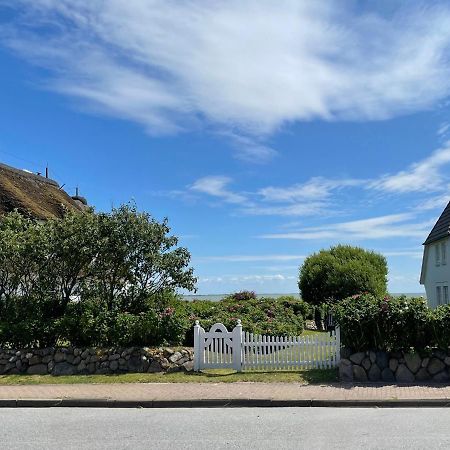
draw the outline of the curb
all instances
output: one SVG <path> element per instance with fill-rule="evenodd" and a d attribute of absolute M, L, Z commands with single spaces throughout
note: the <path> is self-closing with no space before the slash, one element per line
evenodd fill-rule
<path fill-rule="evenodd" d="M 59 407 L 86 408 L 202 408 L 247 407 L 310 407 L 381 408 L 389 408 L 450 407 L 450 399 L 397 399 L 375 400 L 371 399 L 357 400 L 326 400 L 310 399 L 288 400 L 256 399 L 208 399 L 186 400 L 129 400 L 99 399 L 88 399 L 65 398 L 61 399 L 0 399 L 0 408 L 36 408 Z"/>

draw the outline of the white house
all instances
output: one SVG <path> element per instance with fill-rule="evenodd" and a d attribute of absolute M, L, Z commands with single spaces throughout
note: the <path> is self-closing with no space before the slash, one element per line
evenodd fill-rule
<path fill-rule="evenodd" d="M 431 231 L 424 243 L 424 249 L 421 273 L 420 283 L 425 286 L 426 293 L 429 307 L 435 308 L 440 305 L 449 303 L 450 262 L 448 256 L 448 249 L 450 237 L 450 202 L 444 210 Z"/>

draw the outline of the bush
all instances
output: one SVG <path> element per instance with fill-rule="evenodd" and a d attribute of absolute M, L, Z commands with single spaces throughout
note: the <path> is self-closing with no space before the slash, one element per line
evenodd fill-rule
<path fill-rule="evenodd" d="M 325 302 L 341 300 L 352 295 L 366 293 L 381 296 L 386 293 L 387 285 L 387 268 L 386 259 L 380 254 L 357 247 L 339 245 L 328 250 L 323 250 L 306 258 L 300 269 L 299 280 L 299 286 L 302 297 L 305 301 L 317 305 Z"/>
<path fill-rule="evenodd" d="M 230 330 L 236 326 L 237 320 L 241 319 L 244 331 L 256 334 L 274 335 L 299 335 L 303 332 L 304 324 L 304 314 L 309 313 L 311 307 L 301 300 L 294 297 L 266 298 L 248 298 L 244 300 L 237 300 L 231 295 L 217 302 L 196 300 L 185 303 L 189 318 L 193 322 L 198 319 L 202 327 L 207 330 L 215 323 L 223 323 Z M 193 334 L 190 328 L 186 334 L 186 344 L 192 344 Z"/>
<path fill-rule="evenodd" d="M 256 299 L 257 297 L 255 292 L 253 291 L 244 291 L 246 290 L 238 292 L 232 294 L 225 298 L 228 298 L 232 300 L 240 301 L 247 300 Z"/>
<path fill-rule="evenodd" d="M 343 345 L 357 351 L 363 351 L 371 349 L 389 351 L 414 349 L 419 350 L 439 344 L 435 339 L 435 334 L 430 332 L 434 326 L 439 333 L 446 321 L 440 319 L 436 321 L 436 314 L 426 306 L 426 301 L 422 298 L 392 297 L 388 296 L 378 297 L 368 294 L 351 296 L 331 306 L 336 322 L 340 326 L 341 334 L 341 341 Z M 448 315 L 442 314 L 448 320 L 450 314 L 446 311 Z M 441 310 L 440 314 L 445 311 Z"/>
<path fill-rule="evenodd" d="M 176 289 L 193 290 L 197 282 L 189 265 L 190 255 L 186 248 L 179 247 L 177 238 L 172 236 L 166 220 L 158 222 L 148 214 L 139 212 L 133 205 L 125 205 L 106 213 L 96 214 L 92 211 L 68 212 L 63 219 L 53 219 L 43 222 L 34 221 L 14 211 L 0 218 L 0 346 L 23 347 L 31 346 L 40 347 L 51 346 L 58 343 L 92 345 L 156 345 L 167 342 L 179 343 L 185 335 L 186 321 L 170 303 Z"/>

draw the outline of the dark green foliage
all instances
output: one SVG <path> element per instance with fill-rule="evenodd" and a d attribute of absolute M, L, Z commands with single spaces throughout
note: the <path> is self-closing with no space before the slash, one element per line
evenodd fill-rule
<path fill-rule="evenodd" d="M 241 291 L 232 294 L 228 297 L 234 300 L 240 301 L 244 300 L 255 299 L 257 298 L 256 293 L 253 291 Z"/>
<path fill-rule="evenodd" d="M 376 297 L 369 294 L 351 296 L 331 306 L 336 322 L 340 325 L 341 333 L 341 341 L 343 345 L 357 351 L 370 349 L 390 351 L 415 349 L 420 350 L 431 347 L 444 345 L 443 349 L 450 344 L 450 332 L 442 330 L 450 318 L 449 309 L 445 310 L 443 308 L 433 311 L 427 307 L 426 302 L 423 298 L 392 297 L 390 296 Z"/>
<path fill-rule="evenodd" d="M 177 238 L 169 235 L 168 221 L 158 222 L 147 214 L 138 212 L 134 206 L 125 205 L 108 213 L 95 214 L 91 211 L 66 214 L 63 220 L 54 219 L 43 222 L 36 222 L 14 213 L 4 216 L 0 222 L 0 346 L 47 346 L 62 342 L 89 345 L 147 345 L 168 342 L 180 343 L 185 333 L 186 319 L 173 311 L 173 292 L 178 288 L 194 290 L 196 280 L 189 265 L 190 255 L 186 248 L 177 247 Z"/>
<path fill-rule="evenodd" d="M 381 296 L 386 293 L 387 285 L 387 266 L 385 258 L 381 255 L 361 248 L 344 245 L 338 245 L 327 250 L 323 250 L 306 258 L 300 269 L 299 280 L 299 286 L 303 300 L 313 304 L 320 304 L 324 302 L 341 300 L 351 295 L 365 293 Z"/>

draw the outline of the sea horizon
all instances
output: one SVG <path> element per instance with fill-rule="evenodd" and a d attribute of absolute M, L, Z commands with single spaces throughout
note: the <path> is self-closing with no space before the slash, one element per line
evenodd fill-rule
<path fill-rule="evenodd" d="M 185 300 L 205 300 L 218 301 L 232 294 L 228 293 L 229 294 L 223 293 L 225 294 L 182 294 L 182 298 Z M 274 298 L 278 298 L 284 296 L 292 296 L 297 298 L 301 298 L 300 293 L 256 293 L 257 298 L 269 297 Z M 422 297 L 426 298 L 426 292 L 396 292 L 389 294 L 395 297 L 404 295 L 407 297 Z"/>

